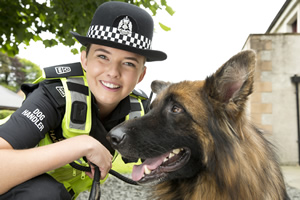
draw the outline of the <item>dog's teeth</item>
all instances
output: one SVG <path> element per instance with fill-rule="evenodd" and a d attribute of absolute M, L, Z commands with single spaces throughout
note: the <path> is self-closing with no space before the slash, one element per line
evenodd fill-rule
<path fill-rule="evenodd" d="M 175 154 L 179 154 L 180 153 L 180 149 L 174 149 L 172 152 Z"/>
<path fill-rule="evenodd" d="M 168 158 L 166 157 L 163 162 L 169 161 L 168 160 Z"/>
<path fill-rule="evenodd" d="M 175 154 L 174 153 L 170 153 L 169 156 L 169 158 L 172 158 Z"/>
<path fill-rule="evenodd" d="M 150 168 L 149 170 L 147 166 L 145 166 L 144 169 L 144 173 L 146 174 L 150 174 L 151 172 Z"/>

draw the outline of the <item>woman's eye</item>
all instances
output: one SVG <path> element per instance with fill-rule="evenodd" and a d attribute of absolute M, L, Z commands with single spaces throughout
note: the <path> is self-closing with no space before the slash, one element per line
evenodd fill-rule
<path fill-rule="evenodd" d="M 172 114 L 173 113 L 177 113 L 175 114 L 183 112 L 183 109 L 181 107 L 174 105 L 173 105 L 171 109 Z"/>
<path fill-rule="evenodd" d="M 135 67 L 135 64 L 134 64 L 130 62 L 125 62 L 124 64 L 131 67 Z"/>
<path fill-rule="evenodd" d="M 98 55 L 99 58 L 107 60 L 107 57 L 104 55 Z"/>

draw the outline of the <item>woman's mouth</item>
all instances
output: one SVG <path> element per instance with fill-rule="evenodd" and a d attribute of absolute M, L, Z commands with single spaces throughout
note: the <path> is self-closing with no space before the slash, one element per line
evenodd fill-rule
<path fill-rule="evenodd" d="M 106 82 L 102 80 L 99 82 L 106 87 L 110 89 L 117 89 L 121 87 L 122 86 L 118 85 L 108 82 Z"/>

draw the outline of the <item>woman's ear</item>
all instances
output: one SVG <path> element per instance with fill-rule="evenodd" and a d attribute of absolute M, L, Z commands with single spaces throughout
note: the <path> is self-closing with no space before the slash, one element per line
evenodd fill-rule
<path fill-rule="evenodd" d="M 85 71 L 87 70 L 87 62 L 86 51 L 82 51 L 81 54 L 81 62 L 82 66 Z"/>

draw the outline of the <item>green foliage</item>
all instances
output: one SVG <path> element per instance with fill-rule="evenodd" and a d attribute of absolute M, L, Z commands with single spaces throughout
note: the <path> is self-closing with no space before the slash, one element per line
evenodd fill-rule
<path fill-rule="evenodd" d="M 6 54 L 3 54 L 0 52 L 0 80 L 2 79 L 4 83 L 8 85 L 8 77 L 10 72 L 10 68 L 9 67 L 11 64 L 11 62 L 9 58 Z"/>
<path fill-rule="evenodd" d="M 170 31 L 171 29 L 171 28 L 166 26 L 161 23 L 159 23 L 160 27 L 164 30 L 166 31 Z"/>
<path fill-rule="evenodd" d="M 38 77 L 42 76 L 42 71 L 39 66 L 34 63 L 31 62 L 31 61 L 24 59 L 20 59 L 20 63 L 21 62 L 23 66 L 22 71 L 26 74 L 24 82 L 30 83 L 37 79 Z"/>
<path fill-rule="evenodd" d="M 18 54 L 19 50 L 18 46 L 22 43 L 28 46 L 30 41 L 42 41 L 45 47 L 51 47 L 61 43 L 66 46 L 72 47 L 76 43 L 69 32 L 74 31 L 82 35 L 85 35 L 88 29 L 95 10 L 99 5 L 110 0 L 47 0 L 43 3 L 40 3 L 35 0 L 0 0 L 0 51 L 7 53 L 10 57 Z M 154 17 L 158 10 L 165 9 L 171 16 L 175 13 L 169 5 L 168 7 L 166 0 L 119 0 L 121 1 L 137 5 L 151 10 Z M 41 33 L 46 32 L 52 33 L 52 38 L 42 38 Z M 80 51 L 72 49 L 74 55 Z"/>
<path fill-rule="evenodd" d="M 0 119 L 3 119 L 8 116 L 12 114 L 14 111 L 10 110 L 0 110 Z"/>
<path fill-rule="evenodd" d="M 0 85 L 1 85 L 15 92 L 19 90 L 21 84 L 25 82 L 32 82 L 43 74 L 40 68 L 35 64 L 25 59 L 20 59 L 17 57 L 10 57 L 0 52 Z"/>

